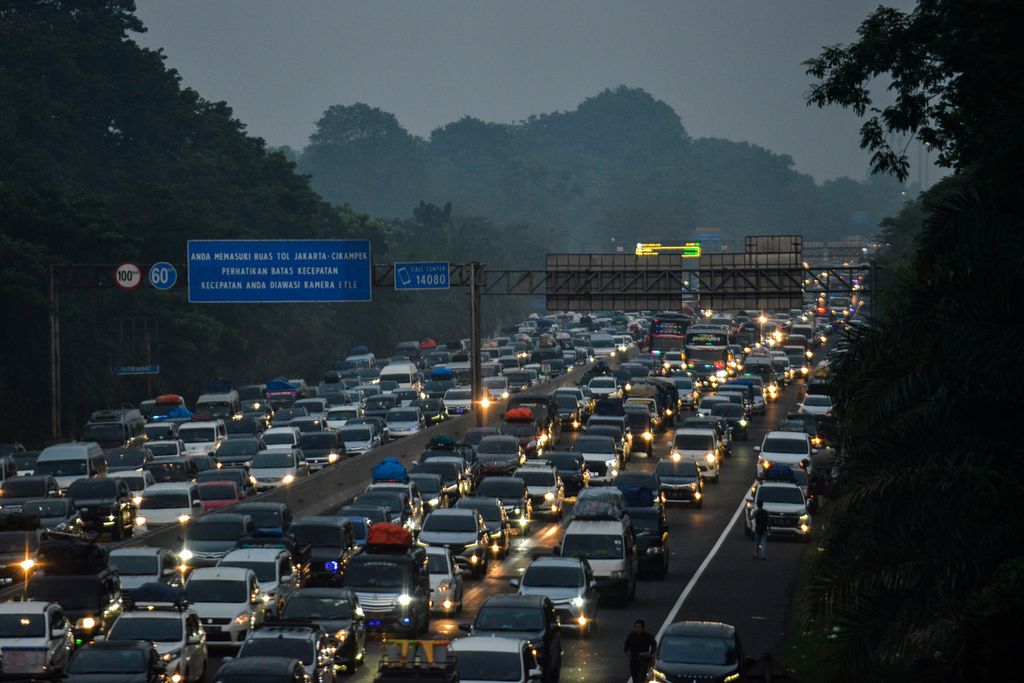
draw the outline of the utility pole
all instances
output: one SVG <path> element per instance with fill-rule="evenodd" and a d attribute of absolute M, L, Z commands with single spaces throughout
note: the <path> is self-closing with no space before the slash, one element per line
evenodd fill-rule
<path fill-rule="evenodd" d="M 477 426 L 483 425 L 485 408 L 481 401 L 485 398 L 482 392 L 481 349 L 481 324 L 480 320 L 481 296 L 481 281 L 483 274 L 483 268 L 479 262 L 469 262 L 470 332 L 470 346 L 471 374 L 473 411 L 476 416 Z"/>
<path fill-rule="evenodd" d="M 60 364 L 59 307 L 55 277 L 55 269 L 53 263 L 49 267 L 49 311 L 50 333 L 51 396 L 51 437 L 55 440 L 61 438 L 61 397 Z"/>

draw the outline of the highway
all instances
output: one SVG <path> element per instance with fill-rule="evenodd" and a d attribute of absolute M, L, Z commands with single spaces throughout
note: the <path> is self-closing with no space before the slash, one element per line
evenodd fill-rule
<path fill-rule="evenodd" d="M 665 624 L 680 620 L 713 620 L 733 624 L 738 630 L 748 656 L 759 657 L 762 653 L 776 651 L 782 639 L 791 592 L 807 543 L 773 538 L 768 549 L 768 559 L 762 562 L 752 559 L 752 542 L 744 536 L 737 511 L 752 482 L 756 457 L 752 447 L 759 445 L 765 432 L 788 412 L 795 409 L 797 386 L 792 384 L 775 403 L 768 403 L 766 415 L 752 417 L 749 440 L 734 442 L 732 458 L 723 463 L 720 484 L 706 484 L 703 509 L 670 507 L 670 569 L 665 580 L 644 579 L 638 582 L 636 598 L 628 607 L 602 603 L 598 613 L 598 628 L 586 639 L 579 638 L 571 631 L 564 631 L 561 681 L 624 681 L 628 679 L 627 659 L 622 653 L 623 642 L 636 618 L 644 619 L 653 634 Z M 571 515 L 570 505 L 562 522 L 536 522 L 525 537 L 515 539 L 513 551 L 503 562 L 492 561 L 485 579 L 467 580 L 463 613 L 447 618 L 435 615 L 431 622 L 432 638 L 455 638 L 463 635 L 458 629 L 459 623 L 470 622 L 488 595 L 513 591 L 508 581 L 521 575 L 535 553 L 551 553 Z M 654 458 L 632 457 L 626 468 L 630 470 L 651 470 L 657 459 L 670 451 L 671 429 L 657 436 Z M 379 638 L 368 638 L 366 664 L 347 680 L 373 681 L 379 655 Z M 206 680 L 213 681 L 213 675 L 230 651 L 212 648 Z M 561 447 L 575 439 L 575 433 L 564 432 Z"/>

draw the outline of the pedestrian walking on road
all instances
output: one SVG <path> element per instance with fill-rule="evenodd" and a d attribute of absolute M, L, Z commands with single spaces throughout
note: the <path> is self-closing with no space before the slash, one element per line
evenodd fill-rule
<path fill-rule="evenodd" d="M 656 639 L 650 633 L 646 632 L 644 620 L 639 619 L 634 622 L 634 630 L 627 636 L 624 647 L 624 651 L 630 658 L 630 672 L 632 683 L 646 683 L 648 673 L 657 645 Z"/>
<path fill-rule="evenodd" d="M 764 509 L 764 502 L 759 500 L 757 504 L 757 509 L 753 516 L 754 528 L 754 540 L 755 544 L 754 555 L 755 559 L 765 560 L 769 531 L 769 523 L 770 519 L 768 511 Z"/>

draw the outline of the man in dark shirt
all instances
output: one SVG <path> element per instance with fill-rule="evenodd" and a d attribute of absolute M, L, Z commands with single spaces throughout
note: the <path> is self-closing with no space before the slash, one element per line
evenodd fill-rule
<path fill-rule="evenodd" d="M 753 516 L 754 528 L 754 537 L 755 543 L 754 558 L 767 559 L 765 558 L 768 539 L 770 517 L 768 511 L 763 508 L 764 502 L 759 500 L 757 504 L 757 509 Z"/>
<path fill-rule="evenodd" d="M 645 621 L 637 619 L 634 624 L 634 631 L 627 636 L 624 647 L 624 652 L 630 656 L 630 674 L 633 683 L 646 683 L 647 675 L 657 644 L 656 639 L 652 635 L 645 631 Z"/>

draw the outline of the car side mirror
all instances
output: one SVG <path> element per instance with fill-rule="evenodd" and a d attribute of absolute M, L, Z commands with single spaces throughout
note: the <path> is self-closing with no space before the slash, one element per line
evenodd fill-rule
<path fill-rule="evenodd" d="M 814 455 L 818 453 L 818 449 L 816 448 L 812 448 L 811 450 L 811 454 Z"/>
<path fill-rule="evenodd" d="M 187 645 L 197 645 L 201 643 L 201 638 L 195 635 L 191 635 L 187 640 Z"/>
<path fill-rule="evenodd" d="M 531 669 L 528 675 L 528 681 L 532 682 L 535 681 L 543 681 L 543 674 L 541 669 L 535 668 L 536 669 Z"/>
<path fill-rule="evenodd" d="M 754 446 L 753 451 L 756 453 L 760 453 L 761 451 L 761 447 L 759 446 Z"/>
<path fill-rule="evenodd" d="M 98 634 L 92 637 L 93 642 L 100 642 L 104 640 L 105 640 L 105 635 L 101 634 Z"/>
<path fill-rule="evenodd" d="M 468 633 L 472 630 L 472 623 L 460 623 L 457 628 L 461 631 Z"/>
<path fill-rule="evenodd" d="M 54 628 L 51 632 L 51 639 L 59 639 L 65 637 L 66 633 L 64 629 L 60 628 Z"/>
<path fill-rule="evenodd" d="M 519 579 L 514 578 L 509 581 L 509 585 L 517 589 L 519 588 L 521 583 Z"/>

